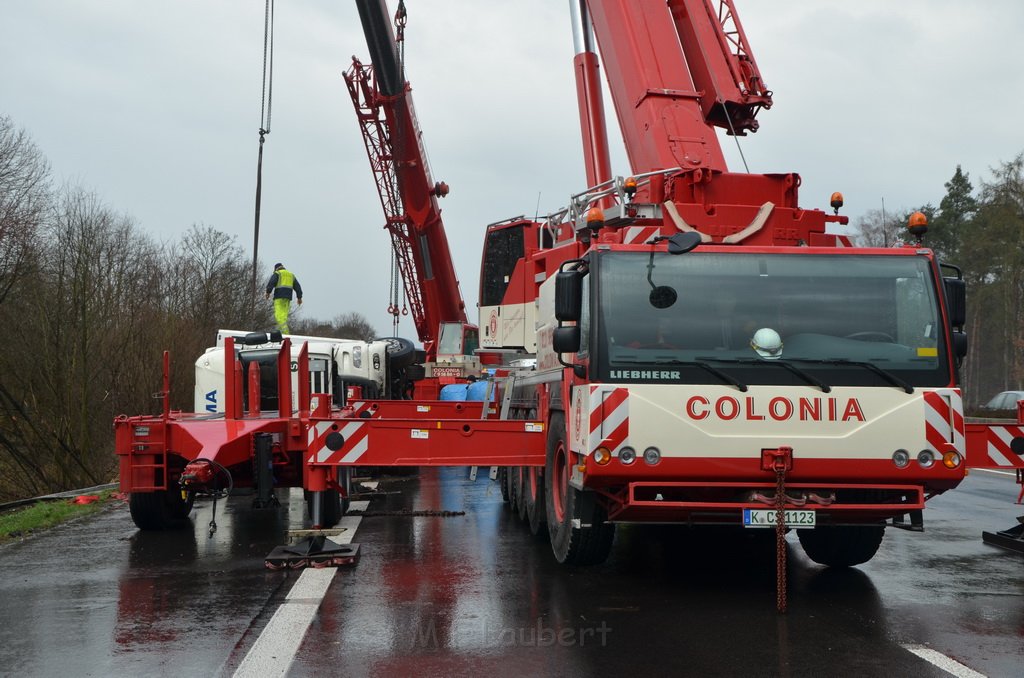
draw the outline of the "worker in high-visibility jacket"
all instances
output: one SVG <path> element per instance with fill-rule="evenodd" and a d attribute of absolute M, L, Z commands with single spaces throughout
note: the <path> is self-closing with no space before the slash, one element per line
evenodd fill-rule
<path fill-rule="evenodd" d="M 265 290 L 267 300 L 273 293 L 275 318 L 278 329 L 285 334 L 289 334 L 288 318 L 293 291 L 298 304 L 302 305 L 303 291 L 295 275 L 284 267 L 281 262 L 274 265 L 274 271 L 267 283 Z"/>

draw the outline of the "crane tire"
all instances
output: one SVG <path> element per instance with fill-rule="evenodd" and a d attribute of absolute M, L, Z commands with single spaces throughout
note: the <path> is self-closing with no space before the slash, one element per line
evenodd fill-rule
<path fill-rule="evenodd" d="M 604 562 L 610 553 L 614 539 L 615 525 L 607 522 L 607 514 L 592 491 L 580 491 L 568 484 L 571 467 L 571 457 L 566 440 L 564 414 L 559 411 L 552 413 L 549 420 L 545 476 L 545 494 L 547 526 L 553 553 L 559 563 L 575 565 L 595 565 Z"/>
<path fill-rule="evenodd" d="M 525 467 L 524 472 L 524 493 L 526 501 L 526 508 L 527 520 L 531 534 L 535 536 L 543 536 L 547 533 L 546 516 L 546 502 L 543 469 L 536 467 Z"/>
<path fill-rule="evenodd" d="M 867 562 L 876 554 L 884 535 L 884 525 L 839 525 L 797 530 L 798 537 L 805 554 L 814 562 L 831 567 L 849 567 Z"/>

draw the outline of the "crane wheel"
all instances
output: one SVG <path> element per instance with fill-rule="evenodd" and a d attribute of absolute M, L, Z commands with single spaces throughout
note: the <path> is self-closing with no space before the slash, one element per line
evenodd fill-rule
<path fill-rule="evenodd" d="M 614 524 L 608 523 L 605 510 L 598 502 L 593 492 L 578 490 L 569 485 L 571 456 L 566 441 L 566 432 L 563 412 L 554 412 L 549 419 L 545 475 L 545 504 L 548 532 L 553 552 L 558 563 L 578 565 L 593 565 L 605 562 L 611 550 L 615 531 Z"/>
<path fill-rule="evenodd" d="M 813 529 L 797 530 L 797 534 L 802 547 L 808 557 L 814 562 L 831 567 L 849 567 L 867 562 L 876 554 L 884 535 L 884 525 L 842 525 L 818 527 Z"/>
<path fill-rule="evenodd" d="M 529 467 L 525 470 L 524 487 L 527 519 L 530 531 L 535 536 L 543 536 L 547 533 L 546 516 L 546 499 L 545 495 L 543 470 L 537 467 Z"/>

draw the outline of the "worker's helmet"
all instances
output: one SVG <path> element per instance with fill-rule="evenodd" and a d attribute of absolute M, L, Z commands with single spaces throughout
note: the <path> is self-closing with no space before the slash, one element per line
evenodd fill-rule
<path fill-rule="evenodd" d="M 274 270 L 276 271 L 280 269 L 283 269 L 284 267 L 282 263 L 276 263 L 274 266 Z"/>
<path fill-rule="evenodd" d="M 774 330 L 770 328 L 761 328 L 754 333 L 750 343 L 751 347 L 764 359 L 777 359 L 781 357 L 783 347 L 783 343 L 779 334 Z"/>

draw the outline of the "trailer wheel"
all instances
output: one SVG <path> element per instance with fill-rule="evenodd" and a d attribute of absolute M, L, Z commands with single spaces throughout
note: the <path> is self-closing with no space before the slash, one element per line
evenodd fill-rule
<path fill-rule="evenodd" d="M 867 562 L 875 555 L 882 541 L 885 529 L 883 525 L 868 525 L 862 526 L 830 526 L 797 530 L 797 534 L 802 547 L 808 557 L 814 562 L 831 567 L 849 567 Z"/>
<path fill-rule="evenodd" d="M 528 502 L 529 486 L 528 469 L 525 467 L 515 467 L 514 471 L 516 480 L 517 497 L 516 506 L 517 513 L 520 519 L 525 522 L 528 517 Z"/>
<path fill-rule="evenodd" d="M 347 509 L 348 505 L 347 499 L 343 507 L 339 491 L 335 489 L 329 489 L 322 492 L 322 515 L 323 523 L 320 527 L 329 528 L 336 526 Z M 305 490 L 305 494 L 308 516 L 312 520 L 314 508 L 315 492 Z"/>
<path fill-rule="evenodd" d="M 510 501 L 510 495 L 508 467 L 499 467 L 498 471 L 497 480 L 499 484 L 502 498 L 503 501 L 507 503 Z"/>
<path fill-rule="evenodd" d="M 521 511 L 520 508 L 524 503 L 522 475 L 520 467 L 508 467 L 507 471 L 509 479 L 509 497 L 510 501 L 509 505 L 514 515 L 520 515 Z M 521 515 L 525 515 L 524 511 Z"/>
<path fill-rule="evenodd" d="M 187 519 L 192 509 L 195 496 L 193 492 L 184 492 L 176 490 L 159 490 L 151 492 L 132 492 L 129 499 L 129 509 L 133 521 L 139 529 L 150 531 L 156 531 L 182 527 L 188 523 Z"/>
<path fill-rule="evenodd" d="M 524 469 L 524 488 L 525 492 L 527 520 L 531 534 L 537 537 L 546 533 L 546 499 L 545 495 L 543 470 L 537 467 L 529 467 Z"/>
<path fill-rule="evenodd" d="M 570 454 L 568 449 L 563 412 L 554 412 L 550 418 L 547 443 L 547 456 L 545 474 L 545 493 L 547 524 L 552 549 L 557 561 L 564 564 L 591 565 L 604 562 L 609 554 L 613 543 L 615 529 L 613 524 L 606 522 L 606 512 L 597 501 L 593 492 L 577 490 L 569 485 L 570 467 Z"/>

